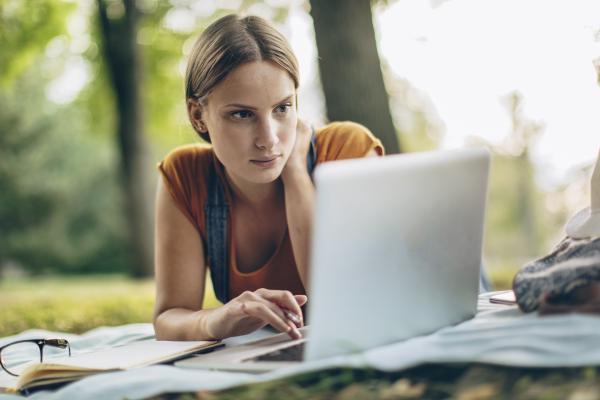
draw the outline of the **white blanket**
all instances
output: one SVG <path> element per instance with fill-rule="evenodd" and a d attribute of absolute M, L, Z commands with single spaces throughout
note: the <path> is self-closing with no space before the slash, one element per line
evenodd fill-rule
<path fill-rule="evenodd" d="M 56 400 L 65 399 L 137 399 L 157 395 L 161 393 L 206 390 L 218 390 L 244 384 L 268 380 L 331 367 L 372 367 L 383 370 L 398 370 L 428 362 L 480 362 L 515 366 L 548 367 L 600 365 L 600 316 L 568 315 L 539 317 L 536 313 L 524 315 L 514 306 L 494 305 L 489 303 L 490 292 L 479 296 L 478 315 L 473 319 L 452 327 L 445 328 L 427 336 L 418 337 L 358 354 L 305 363 L 295 367 L 260 375 L 185 369 L 161 365 L 120 372 L 95 375 L 70 384 L 53 392 L 47 391 L 37 392 L 27 398 Z M 134 324 L 119 327 L 99 328 L 81 335 L 76 335 L 44 331 L 27 331 L 15 336 L 0 339 L 0 345 L 22 338 L 58 336 L 67 338 L 71 343 L 73 352 L 88 351 L 153 337 L 151 324 Z M 247 337 L 231 339 L 229 343 L 238 342 L 257 337 L 258 333 Z M 0 394 L 0 400 L 21 398 L 17 396 Z"/>

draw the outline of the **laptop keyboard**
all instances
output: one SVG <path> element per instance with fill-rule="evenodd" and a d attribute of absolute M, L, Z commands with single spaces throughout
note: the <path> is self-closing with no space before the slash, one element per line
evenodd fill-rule
<path fill-rule="evenodd" d="M 297 344 L 280 349 L 254 357 L 243 360 L 243 362 L 272 361 L 302 361 L 304 352 L 305 342 L 302 342 Z"/>

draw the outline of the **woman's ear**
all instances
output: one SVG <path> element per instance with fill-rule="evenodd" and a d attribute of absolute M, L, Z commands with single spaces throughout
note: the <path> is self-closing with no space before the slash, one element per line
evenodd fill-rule
<path fill-rule="evenodd" d="M 188 99 L 187 102 L 188 117 L 193 127 L 198 133 L 203 134 L 207 134 L 208 130 L 205 123 L 203 119 L 203 106 L 195 99 Z"/>

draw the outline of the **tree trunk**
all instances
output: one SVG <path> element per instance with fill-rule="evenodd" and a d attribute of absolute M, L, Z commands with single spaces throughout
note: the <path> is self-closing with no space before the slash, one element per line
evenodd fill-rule
<path fill-rule="evenodd" d="M 133 263 L 131 272 L 134 277 L 150 276 L 153 270 L 152 219 L 152 198 L 147 172 L 142 106 L 140 97 L 141 67 L 139 47 L 136 40 L 137 32 L 138 11 L 135 6 L 135 0 L 122 0 L 123 8 L 118 7 L 120 3 L 110 3 L 104 0 L 97 0 L 106 64 L 115 95 L 116 105 L 118 147 L 120 154 L 120 168 L 125 197 L 127 225 L 129 230 L 130 243 L 132 247 Z"/>
<path fill-rule="evenodd" d="M 375 135 L 381 139 L 388 153 L 399 153 L 400 149 L 396 132 L 391 116 L 388 97 L 384 82 L 378 53 L 373 25 L 370 0 L 311 0 L 311 13 L 314 23 L 319 59 L 320 74 L 326 102 L 328 120 L 352 120 L 368 127 Z"/>

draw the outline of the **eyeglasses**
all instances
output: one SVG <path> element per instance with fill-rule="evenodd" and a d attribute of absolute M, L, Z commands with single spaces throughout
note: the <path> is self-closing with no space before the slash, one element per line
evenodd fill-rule
<path fill-rule="evenodd" d="M 36 361 L 39 353 L 39 358 L 41 364 L 43 362 L 44 350 L 45 346 L 60 349 L 65 353 L 64 349 L 68 349 L 68 355 L 71 356 L 70 346 L 67 340 L 63 339 L 31 339 L 12 342 L 4 346 L 0 347 L 0 367 L 9 374 L 13 376 L 19 376 L 17 367 L 25 362 Z M 54 355 L 61 355 L 61 350 L 51 352 Z"/>

